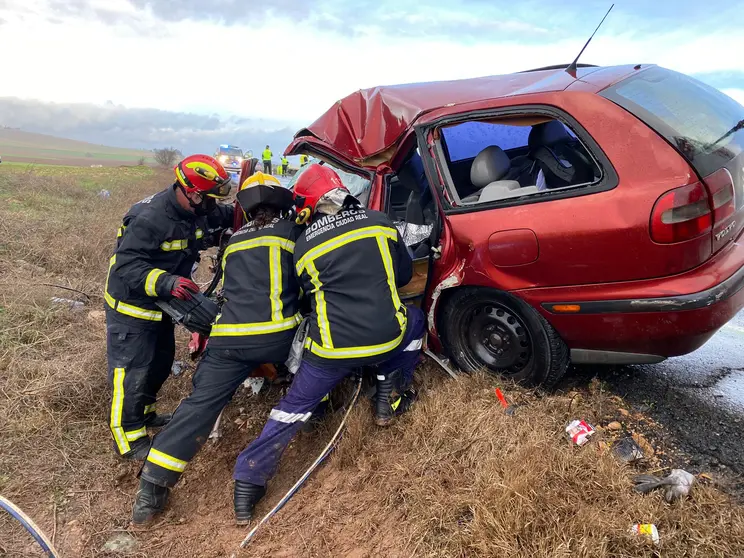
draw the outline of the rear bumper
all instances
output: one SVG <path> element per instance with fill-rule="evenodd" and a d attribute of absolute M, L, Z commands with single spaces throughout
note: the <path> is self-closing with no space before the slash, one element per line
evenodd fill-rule
<path fill-rule="evenodd" d="M 673 277 L 616 284 L 578 286 L 524 290 L 514 293 L 537 309 L 553 326 L 572 350 L 587 359 L 598 352 L 623 353 L 658 359 L 686 354 L 699 348 L 719 329 L 744 308 L 744 243 L 741 238 L 700 267 Z M 561 312 L 554 306 L 567 306 L 572 312 Z"/>

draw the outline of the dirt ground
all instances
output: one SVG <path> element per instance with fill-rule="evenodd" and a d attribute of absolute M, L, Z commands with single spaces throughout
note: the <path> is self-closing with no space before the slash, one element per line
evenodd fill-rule
<path fill-rule="evenodd" d="M 604 382 L 586 377 L 551 395 L 503 384 L 496 378 L 478 375 L 451 380 L 429 361 L 416 371 L 422 397 L 412 412 L 388 430 L 375 428 L 368 403 L 364 398 L 353 411 L 348 428 L 337 451 L 243 552 L 237 546 L 249 530 L 232 525 L 231 472 L 236 455 L 260 430 L 269 410 L 281 395 L 280 387 L 270 387 L 256 397 L 242 390 L 226 410 L 222 439 L 208 444 L 187 469 L 162 519 L 148 530 L 133 530 L 129 524 L 138 467 L 115 458 L 107 426 L 109 391 L 106 380 L 105 339 L 101 287 L 119 220 L 131 203 L 167 185 L 170 178 L 149 169 L 105 169 L 109 199 L 96 196 L 97 189 L 77 175 L 0 171 L 0 198 L 14 203 L 0 203 L 0 493 L 37 521 L 64 557 L 276 556 L 425 557 L 535 556 L 539 557 L 744 556 L 744 509 L 725 492 L 729 478 L 714 471 L 699 477 L 689 499 L 668 505 L 659 493 L 643 496 L 633 492 L 631 478 L 637 472 L 665 473 L 675 448 L 664 427 L 616 396 Z M 279 473 L 257 511 L 262 516 L 278 501 L 325 444 L 340 416 L 350 385 L 333 395 L 337 411 L 316 431 L 300 435 L 284 456 Z M 0 556 L 42 556 L 28 535 L 6 515 L 0 512 Z M 169 411 L 190 391 L 191 366 L 166 383 L 159 406 Z M 582 448 L 572 447 L 563 433 L 566 423 L 582 417 L 599 428 L 594 440 Z M 621 463 L 611 451 L 613 441 L 631 435 L 644 450 L 645 458 L 634 466 Z M 659 546 L 629 532 L 634 523 L 656 523 L 660 534 Z M 499 385 L 517 411 L 506 415 L 493 392 Z M 126 550 L 117 553 L 103 549 L 116 536 L 126 543 Z M 81 308 L 50 300 L 53 296 L 84 302 Z M 180 360 L 187 337 L 179 332 Z"/>

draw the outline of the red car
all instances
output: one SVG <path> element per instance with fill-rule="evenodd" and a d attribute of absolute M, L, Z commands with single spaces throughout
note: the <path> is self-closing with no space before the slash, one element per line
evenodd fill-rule
<path fill-rule="evenodd" d="M 581 66 L 575 73 L 559 67 L 467 80 L 382 87 L 356 92 L 340 101 L 309 127 L 298 132 L 286 155 L 309 154 L 337 168 L 350 189 L 369 207 L 387 212 L 394 219 L 417 258 L 419 277 L 403 294 L 421 298 L 428 317 L 430 347 L 450 356 L 463 370 L 487 369 L 530 384 L 554 384 L 565 372 L 568 362 L 614 364 L 651 363 L 696 350 L 744 306 L 744 107 L 718 91 L 684 75 L 654 65 L 608 67 Z"/>

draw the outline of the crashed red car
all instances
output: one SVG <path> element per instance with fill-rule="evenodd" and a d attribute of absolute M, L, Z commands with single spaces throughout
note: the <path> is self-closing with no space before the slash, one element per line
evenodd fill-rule
<path fill-rule="evenodd" d="M 429 346 L 450 356 L 460 368 L 470 371 L 484 368 L 532 384 L 554 384 L 564 373 L 569 362 L 615 364 L 652 363 L 696 350 L 744 306 L 744 108 L 729 97 L 689 77 L 656 66 L 634 65 L 613 67 L 583 66 L 572 72 L 559 67 L 468 80 L 381 87 L 357 92 L 343 99 L 306 129 L 298 131 L 286 155 L 308 154 L 338 169 L 354 194 L 369 207 L 389 213 L 416 256 L 417 278 L 402 294 L 419 299 L 428 314 Z"/>

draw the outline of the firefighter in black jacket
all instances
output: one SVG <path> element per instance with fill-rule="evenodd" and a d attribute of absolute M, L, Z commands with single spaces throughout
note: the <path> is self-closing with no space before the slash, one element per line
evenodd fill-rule
<path fill-rule="evenodd" d="M 229 176 L 219 162 L 209 156 L 195 155 L 186 158 L 175 167 L 176 181 L 171 187 L 134 205 L 126 215 L 118 233 L 117 249 L 111 258 L 105 289 L 109 378 L 114 390 L 110 412 L 110 427 L 118 453 L 128 459 L 145 459 L 150 443 L 145 427 L 162 427 L 170 419 L 170 415 L 156 415 L 155 410 L 156 395 L 170 372 L 175 350 L 173 321 L 154 304 L 157 299 L 189 299 L 199 289 L 189 278 L 200 249 L 205 248 L 206 234 L 210 228 L 227 228 L 232 225 L 233 206 L 217 205 L 217 199 L 226 197 L 230 190 Z"/>
<path fill-rule="evenodd" d="M 295 269 L 302 288 L 310 298 L 309 332 L 301 365 L 287 394 L 271 412 L 269 419 L 261 434 L 238 457 L 234 472 L 234 506 L 238 523 L 250 521 L 255 504 L 264 495 L 266 482 L 273 476 L 282 453 L 294 435 L 311 416 L 318 403 L 345 377 L 361 366 L 377 365 L 376 423 L 386 427 L 395 416 L 408 409 L 415 396 L 410 386 L 422 347 L 424 334 L 424 316 L 419 308 L 402 305 L 397 289 L 408 283 L 412 276 L 412 258 L 398 231 L 385 214 L 363 208 L 349 193 L 336 173 L 327 166 L 315 164 L 305 170 L 294 186 L 295 204 L 301 220 L 312 218 L 312 222 L 298 239 L 294 254 Z"/>
<path fill-rule="evenodd" d="M 293 195 L 272 176 L 259 171 L 247 179 L 237 195 L 238 202 L 246 215 L 247 224 L 234 234 L 225 250 L 223 260 L 223 296 L 225 301 L 212 329 L 206 352 L 193 378 L 194 391 L 177 408 L 171 421 L 154 439 L 142 470 L 133 512 L 133 524 L 146 524 L 165 507 L 170 487 L 175 485 L 186 466 L 205 442 L 214 423 L 241 383 L 247 379 L 253 370 L 263 363 L 283 363 L 287 358 L 296 329 L 301 320 L 299 312 L 299 286 L 293 270 L 293 255 L 296 240 L 303 229 L 286 218 L 293 205 Z"/>

